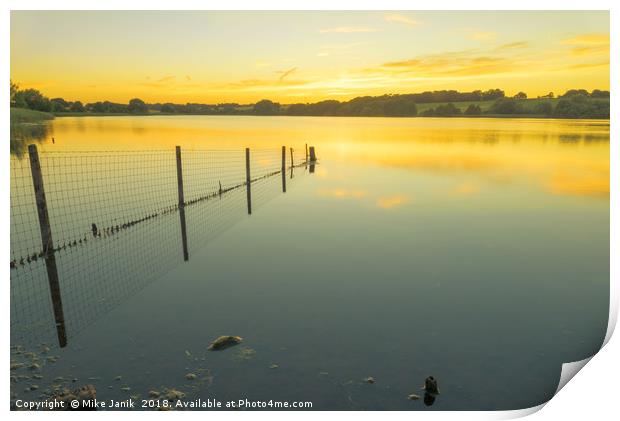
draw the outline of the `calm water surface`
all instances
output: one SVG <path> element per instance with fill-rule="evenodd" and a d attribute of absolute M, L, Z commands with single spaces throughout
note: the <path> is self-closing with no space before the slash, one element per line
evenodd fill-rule
<path fill-rule="evenodd" d="M 203 188 L 243 178 L 243 148 L 251 147 L 257 175 L 279 166 L 279 146 L 292 146 L 298 163 L 305 143 L 316 146 L 320 162 L 312 173 L 304 165 L 287 174 L 287 191 L 284 195 L 279 175 L 253 184 L 253 213 L 248 217 L 244 188 L 187 209 L 189 261 L 183 262 L 178 213 L 172 212 L 137 225 L 128 232 L 57 254 L 68 341 L 66 348 L 58 348 L 45 267 L 40 260 L 11 271 L 12 345 L 39 352 L 47 342 L 52 350 L 41 356 L 41 379 L 20 379 L 12 385 L 13 397 L 36 397 L 59 377 L 95 384 L 100 398 L 146 397 L 149 390 L 180 389 L 190 399 L 312 401 L 315 409 L 481 410 L 526 408 L 550 399 L 557 386 L 562 363 L 587 358 L 600 348 L 607 326 L 609 294 L 609 121 L 509 119 L 425 119 L 165 116 L 149 117 L 56 118 L 39 148 L 45 177 L 49 181 L 52 230 L 65 241 L 90 231 L 90 217 L 133 217 L 123 207 L 133 199 L 136 209 L 161 209 L 177 200 L 174 145 L 183 147 L 187 196 L 198 198 Z M 12 166 L 12 254 L 40 243 L 24 158 L 13 157 Z M 437 377 L 441 393 L 430 407 L 406 397 L 417 392 L 428 374 Z M 221 352 L 206 352 L 207 345 L 219 335 L 242 335 L 243 344 Z M 204 158 L 203 150 L 226 149 L 211 158 Z M 362 382 L 368 375 L 376 379 L 375 385 Z M 32 383 L 40 386 L 37 391 L 24 392 Z M 198 374 L 197 380 L 185 380 L 186 373 Z M 26 358 L 14 352 L 14 361 Z M 44 358 L 58 355 L 56 363 Z"/>

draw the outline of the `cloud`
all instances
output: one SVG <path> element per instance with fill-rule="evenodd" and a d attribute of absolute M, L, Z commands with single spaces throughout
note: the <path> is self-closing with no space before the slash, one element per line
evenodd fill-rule
<path fill-rule="evenodd" d="M 157 82 L 161 83 L 162 82 L 166 82 L 171 81 L 175 79 L 175 76 L 170 75 L 168 76 L 162 77 L 162 78 L 157 80 Z"/>
<path fill-rule="evenodd" d="M 401 14 L 392 13 L 394 14 L 388 14 L 384 16 L 385 21 L 389 22 L 394 23 L 404 24 L 410 26 L 416 26 L 420 24 L 421 23 L 411 18 Z"/>
<path fill-rule="evenodd" d="M 571 55 L 580 57 L 590 55 L 609 54 L 610 43 L 609 34 L 593 33 L 588 34 L 583 34 L 562 40 L 561 44 L 572 47 L 571 51 Z"/>
<path fill-rule="evenodd" d="M 358 27 L 344 26 L 339 27 L 319 29 L 319 33 L 347 33 L 368 32 L 377 32 L 378 29 L 370 27 Z"/>
<path fill-rule="evenodd" d="M 529 46 L 529 43 L 526 41 L 521 41 L 517 42 L 514 42 L 501 45 L 495 49 L 497 50 L 495 51 L 502 51 L 518 49 L 525 48 Z"/>
<path fill-rule="evenodd" d="M 405 195 L 399 194 L 401 195 L 397 195 L 386 197 L 381 197 L 376 201 L 377 206 L 383 209 L 391 209 L 398 206 L 405 204 L 409 202 L 409 197 Z"/>
<path fill-rule="evenodd" d="M 371 73 L 405 74 L 409 73 L 419 77 L 437 77 L 482 75 L 506 73 L 513 71 L 524 63 L 516 60 L 500 56 L 493 56 L 472 50 L 466 50 L 464 51 L 451 52 L 429 55 L 423 55 L 407 60 L 384 63 L 377 68 L 366 70 Z"/>
<path fill-rule="evenodd" d="M 561 43 L 567 45 L 609 45 L 609 34 L 595 33 L 591 33 L 587 34 L 583 34 L 562 40 Z"/>
<path fill-rule="evenodd" d="M 293 67 L 293 68 L 283 71 L 279 71 L 275 72 L 281 74 L 278 80 L 278 83 L 281 83 L 285 78 L 294 73 L 297 69 L 297 67 Z"/>

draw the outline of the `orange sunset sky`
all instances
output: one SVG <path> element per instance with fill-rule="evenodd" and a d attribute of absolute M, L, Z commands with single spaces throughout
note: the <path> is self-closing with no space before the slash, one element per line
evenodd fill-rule
<path fill-rule="evenodd" d="M 357 96 L 420 92 L 426 90 L 453 89 L 464 91 L 495 88 L 504 89 L 508 95 L 524 90 L 530 97 L 554 92 L 558 94 L 572 88 L 609 89 L 609 12 L 559 11 L 419 11 L 280 12 L 210 11 L 12 11 L 11 16 L 11 79 L 24 88 L 36 88 L 48 96 L 88 102 L 103 100 L 125 102 L 136 96 L 148 102 L 250 103 L 265 98 L 284 103 L 309 102 L 330 98 L 344 100 Z"/>

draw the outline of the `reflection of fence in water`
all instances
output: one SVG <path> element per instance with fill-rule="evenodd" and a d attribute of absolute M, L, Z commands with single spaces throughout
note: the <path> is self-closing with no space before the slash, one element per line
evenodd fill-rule
<path fill-rule="evenodd" d="M 232 226 L 246 214 L 246 161 L 244 151 L 183 150 L 182 155 L 184 202 L 179 204 L 175 151 L 121 152 L 117 153 L 83 152 L 78 153 L 64 152 L 42 154 L 40 164 L 54 245 L 46 255 L 41 247 L 41 236 L 29 160 L 11 160 L 11 338 L 20 343 L 37 342 L 54 343 L 57 336 L 61 347 L 67 336 L 75 335 L 123 300 L 178 264 L 183 258 L 179 214 L 186 221 L 190 252 Z M 279 177 L 283 166 L 288 178 L 304 172 L 307 162 L 302 148 L 287 155 L 284 164 L 279 160 L 280 151 L 251 151 L 250 157 L 252 197 L 254 208 L 274 197 L 279 191 Z M 52 302 L 50 295 L 52 281 L 45 269 L 51 253 L 57 263 L 57 280 L 63 302 Z M 63 315 L 62 328 L 55 326 L 54 315 L 60 305 Z"/>

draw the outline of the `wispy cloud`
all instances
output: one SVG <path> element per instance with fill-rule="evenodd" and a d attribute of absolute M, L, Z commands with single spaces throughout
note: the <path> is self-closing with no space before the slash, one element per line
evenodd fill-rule
<path fill-rule="evenodd" d="M 583 34 L 568 38 L 561 41 L 562 44 L 571 45 L 599 45 L 603 44 L 608 45 L 609 43 L 609 34 L 595 33 L 590 33 L 586 34 Z"/>
<path fill-rule="evenodd" d="M 371 27 L 347 26 L 342 26 L 338 27 L 318 29 L 320 33 L 347 33 L 368 32 L 377 32 L 378 29 Z"/>
<path fill-rule="evenodd" d="M 529 46 L 529 42 L 525 41 L 517 41 L 519 42 L 514 42 L 501 45 L 496 48 L 496 51 L 503 51 L 519 49 L 528 47 Z"/>
<path fill-rule="evenodd" d="M 410 26 L 416 26 L 420 24 L 420 22 L 413 19 L 407 16 L 400 14 L 395 13 L 391 13 L 384 16 L 384 20 L 388 22 L 402 24 Z"/>
<path fill-rule="evenodd" d="M 581 56 L 605 54 L 609 54 L 610 42 L 609 34 L 591 33 L 587 34 L 583 34 L 562 40 L 561 44 L 571 47 L 571 54 L 575 56 Z"/>

